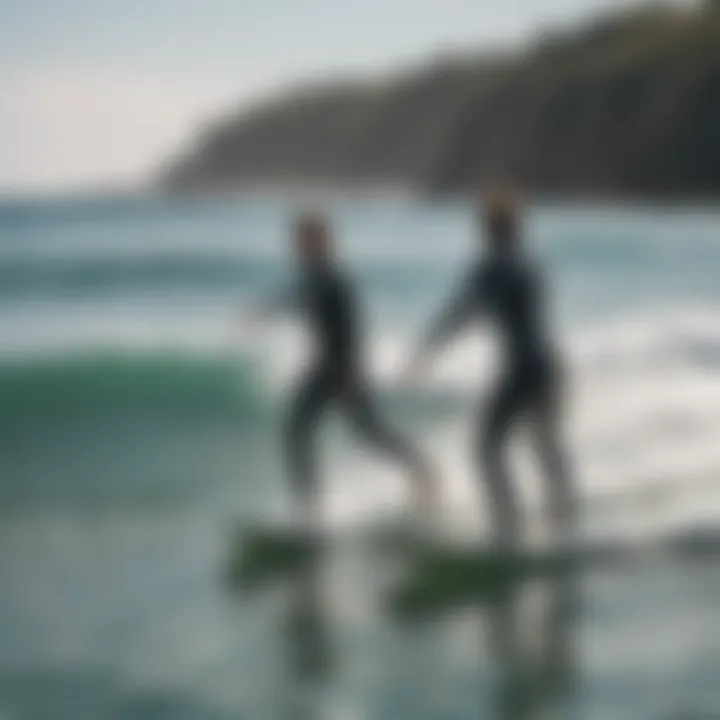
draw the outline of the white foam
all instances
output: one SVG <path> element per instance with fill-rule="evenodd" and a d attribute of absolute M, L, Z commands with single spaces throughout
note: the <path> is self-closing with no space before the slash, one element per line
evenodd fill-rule
<path fill-rule="evenodd" d="M 622 511 L 604 519 L 634 531 L 701 517 L 720 521 L 720 495 L 705 480 L 720 475 L 720 366 L 715 360 L 720 353 L 720 313 L 706 308 L 639 316 L 567 333 L 565 340 L 570 374 L 567 398 L 566 434 L 582 496 L 590 507 L 594 499 L 636 500 L 661 489 L 665 502 L 635 502 L 627 518 Z M 482 481 L 477 480 L 471 458 L 472 417 L 458 408 L 457 419 L 427 428 L 421 444 L 441 466 L 448 506 L 463 509 L 465 516 L 474 517 L 483 504 Z M 328 505 L 339 518 L 402 502 L 407 498 L 398 473 L 378 466 L 358 453 L 351 463 L 343 463 L 343 482 L 336 484 Z M 467 343 L 456 346 L 433 377 L 418 393 L 436 392 L 439 385 L 470 404 L 481 403 L 496 367 L 488 345 Z M 520 434 L 515 461 L 521 491 L 530 503 L 540 504 L 543 489 L 531 455 Z M 376 351 L 375 366 L 382 381 L 390 385 L 403 353 L 403 339 L 396 336 L 386 339 Z"/>
<path fill-rule="evenodd" d="M 567 434 L 583 496 L 590 497 L 618 493 L 637 494 L 643 487 L 687 485 L 691 495 L 694 481 L 720 472 L 720 307 L 692 307 L 669 309 L 566 330 L 561 342 L 568 363 Z M 80 352 L 83 348 L 112 347 L 127 351 L 166 348 L 249 357 L 260 364 L 270 393 L 280 398 L 308 358 L 308 344 L 301 329 L 282 324 L 258 328 L 238 323 L 225 303 L 208 303 L 188 313 L 182 308 L 130 306 L 126 302 L 114 312 L 107 307 L 47 308 L 45 313 L 32 306 L 24 313 L 15 308 L 0 315 L 0 325 L 6 354 L 23 356 L 29 353 Z M 475 509 L 478 491 L 470 456 L 472 419 L 464 410 L 482 402 L 492 378 L 499 368 L 491 338 L 475 337 L 456 343 L 438 359 L 437 366 L 420 387 L 404 384 L 400 373 L 417 339 L 397 331 L 372 338 L 369 366 L 380 387 L 392 391 L 392 397 L 430 399 L 442 396 L 458 401 L 456 418 L 433 420 L 433 402 L 417 405 L 427 414 L 422 442 L 442 470 L 449 504 Z M 328 490 L 332 515 L 348 517 L 403 503 L 406 487 L 396 470 L 358 453 L 338 460 L 331 475 L 344 477 Z M 532 463 L 519 456 L 523 491 L 531 498 L 540 496 Z M 691 501 L 676 503 L 677 514 L 698 507 Z M 720 503 L 708 497 L 702 510 L 713 513 Z"/>

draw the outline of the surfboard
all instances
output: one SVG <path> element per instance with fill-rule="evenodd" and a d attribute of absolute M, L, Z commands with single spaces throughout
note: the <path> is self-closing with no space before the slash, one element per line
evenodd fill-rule
<path fill-rule="evenodd" d="M 417 533 L 404 515 L 349 528 L 334 529 L 319 527 L 310 533 L 299 529 L 297 525 L 279 520 L 234 521 L 229 546 L 228 571 L 229 578 L 238 584 L 251 584 L 302 569 L 322 558 L 324 550 L 346 546 L 363 547 L 376 556 L 399 555 L 406 557 L 413 554 L 418 545 Z"/>
<path fill-rule="evenodd" d="M 407 571 L 388 595 L 388 607 L 393 615 L 406 618 L 415 618 L 439 612 L 449 607 L 500 599 L 519 584 L 532 578 L 551 578 L 570 574 L 582 564 L 583 553 L 558 551 L 506 552 L 490 548 L 469 548 L 434 547 L 429 546 L 417 546 L 409 559 Z"/>
<path fill-rule="evenodd" d="M 670 535 L 641 538 L 606 537 L 587 538 L 564 548 L 530 548 L 512 552 L 504 552 L 481 546 L 439 544 L 434 541 L 405 544 L 405 571 L 387 597 L 389 610 L 395 615 L 410 618 L 439 613 L 449 608 L 501 598 L 518 587 L 520 583 L 536 579 L 556 581 L 599 570 L 629 570 L 650 564 L 684 565 L 690 562 L 717 562 L 720 558 L 720 533 L 714 525 L 702 525 L 673 531 Z"/>
<path fill-rule="evenodd" d="M 235 531 L 230 546 L 230 551 L 227 566 L 227 579 L 233 588 L 250 590 L 289 574 L 306 570 L 320 558 L 323 544 L 319 535 L 312 535 L 292 527 L 285 527 L 277 525 L 248 524 L 239 526 Z"/>

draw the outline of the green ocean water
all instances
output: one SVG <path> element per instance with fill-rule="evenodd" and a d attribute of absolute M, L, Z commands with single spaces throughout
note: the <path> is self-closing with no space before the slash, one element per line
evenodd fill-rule
<path fill-rule="evenodd" d="M 410 626 L 387 613 L 384 601 L 399 570 L 376 558 L 341 553 L 321 565 L 319 578 L 289 578 L 266 593 L 240 595 L 226 583 L 227 560 L 239 519 L 275 517 L 287 502 L 278 445 L 286 394 L 306 355 L 302 335 L 291 322 L 253 329 L 238 321 L 238 307 L 282 284 L 289 275 L 284 238 L 293 201 L 270 196 L 218 201 L 171 201 L 158 198 L 14 202 L 0 206 L 0 718 L 535 718 L 720 718 L 720 576 L 714 554 L 612 565 L 571 579 L 547 578 L 520 584 L 502 601 L 476 597 Z M 583 527 L 586 534 L 628 544 L 696 532 L 712 537 L 720 517 L 718 426 L 720 419 L 720 244 L 720 215 L 709 210 L 534 208 L 528 228 L 533 251 L 545 262 L 553 282 L 559 336 L 573 378 L 568 432 L 585 504 Z M 402 199 L 328 198 L 342 241 L 342 253 L 363 292 L 368 325 L 368 363 L 385 413 L 426 447 L 445 471 L 447 525 L 483 534 L 482 498 L 469 459 L 467 427 L 493 376 L 493 355 L 482 339 L 453 346 L 425 388 L 409 387 L 398 381 L 397 367 L 434 309 L 442 302 L 471 245 L 471 211 L 461 203 L 426 205 Z M 338 529 L 402 511 L 405 485 L 396 469 L 361 453 L 341 425 L 330 421 L 321 438 L 327 521 Z M 521 446 L 518 450 L 518 488 L 534 518 L 541 489 Z"/>

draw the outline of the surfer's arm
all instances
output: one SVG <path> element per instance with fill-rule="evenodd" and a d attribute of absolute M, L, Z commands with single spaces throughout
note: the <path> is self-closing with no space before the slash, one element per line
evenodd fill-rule
<path fill-rule="evenodd" d="M 461 284 L 460 288 L 442 310 L 422 339 L 411 363 L 409 374 L 414 375 L 419 373 L 430 361 L 434 355 L 477 315 L 480 306 L 481 288 L 477 272 L 472 272 L 470 276 Z"/>
<path fill-rule="evenodd" d="M 479 310 L 481 290 L 476 273 L 475 272 L 461 284 L 460 288 L 446 305 L 432 324 L 420 344 L 420 355 L 427 356 L 433 354 L 446 344 L 471 321 L 475 318 Z"/>

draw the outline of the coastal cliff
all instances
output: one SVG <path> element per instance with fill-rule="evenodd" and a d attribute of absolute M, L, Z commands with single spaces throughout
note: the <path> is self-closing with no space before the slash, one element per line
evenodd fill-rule
<path fill-rule="evenodd" d="M 720 199 L 720 2 L 687 8 L 656 6 L 594 21 L 570 33 L 541 36 L 520 50 L 445 60 L 383 82 L 359 81 L 307 88 L 218 121 L 192 142 L 183 157 L 172 159 L 161 172 L 161 183 L 169 189 L 191 191 L 289 183 L 387 185 L 434 193 L 464 191 L 496 178 L 512 179 L 529 190 L 546 196 Z"/>

